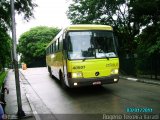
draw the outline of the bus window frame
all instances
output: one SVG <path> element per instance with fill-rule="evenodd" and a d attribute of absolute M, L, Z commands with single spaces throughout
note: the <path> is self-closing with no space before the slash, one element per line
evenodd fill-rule
<path fill-rule="evenodd" d="M 89 32 L 98 31 L 105 31 L 112 32 L 112 35 L 114 47 L 115 51 L 116 57 L 108 57 L 111 58 L 118 58 L 118 55 L 116 46 L 114 34 L 113 30 L 70 30 L 66 32 L 65 37 L 67 38 L 65 38 L 63 43 L 67 43 L 63 45 L 65 46 L 62 46 L 66 48 L 67 55 L 67 59 L 70 60 L 84 60 L 82 59 L 70 59 L 68 55 L 68 44 L 67 46 L 68 40 L 68 36 L 69 32 L 80 32 L 91 31 Z M 96 58 L 86 58 L 89 59 L 105 59 L 103 58 L 97 58 L 96 54 L 95 57 Z M 95 40 L 94 42 L 95 37 L 93 37 L 93 41 L 95 45 Z M 93 34 L 92 32 L 92 36 L 95 36 Z"/>
<path fill-rule="evenodd" d="M 63 45 L 62 46 L 63 41 L 63 37 L 62 34 L 59 38 L 59 51 L 62 51 Z"/>

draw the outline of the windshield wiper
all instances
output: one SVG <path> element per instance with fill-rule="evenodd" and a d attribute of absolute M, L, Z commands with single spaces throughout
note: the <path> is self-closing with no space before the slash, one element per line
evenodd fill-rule
<path fill-rule="evenodd" d="M 87 59 L 85 58 L 81 60 L 83 61 L 83 62 Z"/>
<path fill-rule="evenodd" d="M 107 59 L 108 61 L 109 59 L 109 57 L 105 56 Z"/>
<path fill-rule="evenodd" d="M 82 59 L 83 63 L 85 60 L 92 59 L 96 59 L 93 57 L 86 57 Z"/>

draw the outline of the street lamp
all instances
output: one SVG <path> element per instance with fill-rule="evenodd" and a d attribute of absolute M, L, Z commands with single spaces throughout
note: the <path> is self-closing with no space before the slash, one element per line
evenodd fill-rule
<path fill-rule="evenodd" d="M 22 109 L 21 94 L 20 88 L 19 77 L 18 61 L 18 56 L 16 50 L 16 32 L 15 21 L 15 17 L 14 4 L 14 0 L 10 0 L 11 7 L 12 21 L 12 43 L 13 47 L 12 47 L 13 49 L 13 53 L 12 51 L 13 55 L 13 60 L 15 72 L 15 78 L 16 86 L 17 100 L 18 110 L 17 115 L 18 117 L 22 117 L 26 115 L 25 114 L 23 110 Z"/>

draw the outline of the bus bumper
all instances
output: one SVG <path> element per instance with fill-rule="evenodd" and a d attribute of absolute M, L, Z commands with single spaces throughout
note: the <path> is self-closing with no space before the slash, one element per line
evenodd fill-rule
<path fill-rule="evenodd" d="M 112 76 L 102 77 L 88 78 L 68 78 L 69 83 L 69 87 L 73 88 L 74 87 L 86 86 L 95 85 L 109 84 L 116 83 L 119 81 L 119 75 L 110 75 Z"/>

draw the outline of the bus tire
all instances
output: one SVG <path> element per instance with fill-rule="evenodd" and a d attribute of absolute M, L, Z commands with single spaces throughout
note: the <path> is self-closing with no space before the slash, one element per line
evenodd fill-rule
<path fill-rule="evenodd" d="M 50 76 L 52 77 L 52 74 L 51 69 L 48 65 L 48 71 Z"/>
<path fill-rule="evenodd" d="M 63 89 L 67 89 L 68 88 L 65 83 L 64 78 L 62 72 L 60 72 L 59 74 L 60 78 L 59 76 L 61 84 L 61 85 Z"/>

